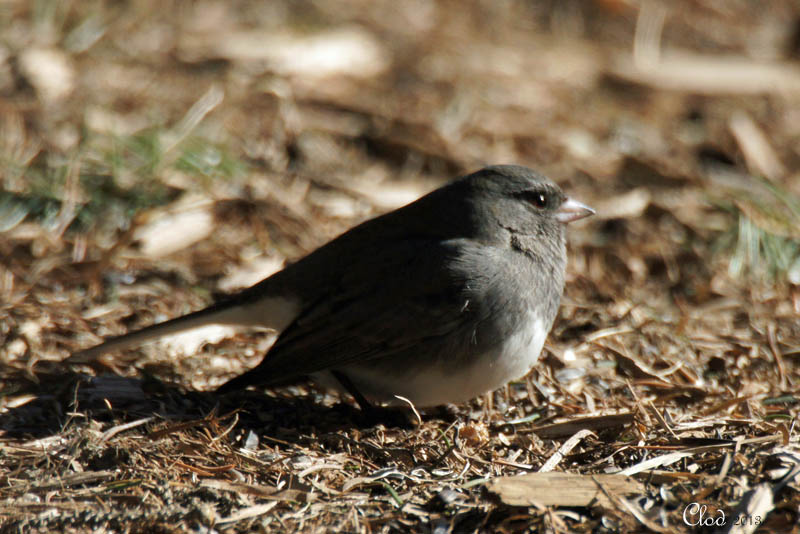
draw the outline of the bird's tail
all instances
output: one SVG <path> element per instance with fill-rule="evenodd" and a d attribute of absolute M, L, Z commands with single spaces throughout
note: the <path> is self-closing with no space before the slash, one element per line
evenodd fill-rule
<path fill-rule="evenodd" d="M 282 297 L 268 297 L 259 299 L 238 299 L 220 302 L 202 310 L 109 339 L 98 345 L 73 354 L 64 361 L 68 363 L 87 363 L 106 353 L 131 347 L 165 336 L 180 333 L 199 327 L 211 325 L 228 325 L 238 327 L 255 327 L 265 329 L 281 330 L 295 318 L 299 309 L 298 303 Z"/>
<path fill-rule="evenodd" d="M 241 314 L 241 309 L 227 307 L 220 309 L 212 306 L 205 309 L 167 321 L 149 326 L 136 331 L 111 338 L 96 346 L 74 353 L 64 361 L 68 363 L 85 363 L 95 360 L 100 356 L 112 351 L 121 350 L 142 344 L 162 337 L 187 331 L 198 327 L 216 324 L 236 324 L 236 317 Z"/>

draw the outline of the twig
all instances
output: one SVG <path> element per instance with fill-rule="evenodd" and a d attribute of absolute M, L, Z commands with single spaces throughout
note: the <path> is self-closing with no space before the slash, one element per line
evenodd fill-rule
<path fill-rule="evenodd" d="M 648 401 L 648 404 L 655 416 L 659 423 L 676 441 L 679 439 L 678 437 L 667 423 L 652 401 Z"/>
<path fill-rule="evenodd" d="M 116 435 L 122 432 L 148 423 L 156 419 L 152 416 L 146 418 L 113 427 L 108 430 L 102 434 L 99 440 L 100 444 L 104 443 Z"/>
<path fill-rule="evenodd" d="M 395 395 L 395 398 L 407 403 L 412 411 L 415 415 L 420 426 L 424 423 L 418 411 L 410 399 L 399 395 Z"/>
<path fill-rule="evenodd" d="M 563 458 L 567 454 L 584 438 L 590 436 L 597 436 L 594 433 L 585 429 L 579 431 L 566 441 L 544 464 L 539 471 L 540 473 L 552 471 L 555 467 Z"/>
<path fill-rule="evenodd" d="M 777 345 L 776 336 L 776 328 L 774 322 L 770 322 L 767 327 L 767 335 L 769 344 L 775 360 L 779 375 L 780 381 L 780 387 L 784 390 L 787 386 L 787 377 L 782 355 Z"/>
<path fill-rule="evenodd" d="M 594 476 L 592 478 L 600 489 L 612 504 L 622 511 L 626 511 L 632 515 L 643 525 L 647 528 L 656 532 L 664 533 L 673 531 L 660 526 L 649 520 L 634 506 L 629 503 L 628 500 L 610 492 Z"/>

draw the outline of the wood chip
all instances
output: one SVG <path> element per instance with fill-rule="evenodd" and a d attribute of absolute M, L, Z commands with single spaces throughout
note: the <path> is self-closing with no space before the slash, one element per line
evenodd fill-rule
<path fill-rule="evenodd" d="M 514 506 L 585 506 L 598 505 L 609 508 L 612 504 L 600 488 L 600 483 L 608 492 L 620 495 L 642 495 L 645 491 L 645 487 L 642 483 L 627 477 L 616 475 L 585 475 L 551 472 L 549 473 L 534 473 L 517 476 L 494 478 L 487 483 L 488 490 L 498 495 L 503 503 Z"/>
<path fill-rule="evenodd" d="M 751 172 L 757 173 L 771 180 L 776 180 L 785 176 L 786 170 L 772 146 L 766 134 L 755 122 L 750 116 L 740 110 L 732 116 L 729 123 L 729 127 L 737 142 L 746 160 Z"/>
<path fill-rule="evenodd" d="M 211 205 L 207 202 L 199 200 L 185 200 L 165 209 L 154 210 L 149 215 L 149 222 L 136 229 L 134 237 L 139 244 L 142 254 L 151 258 L 160 258 L 181 250 L 207 238 L 215 228 Z"/>

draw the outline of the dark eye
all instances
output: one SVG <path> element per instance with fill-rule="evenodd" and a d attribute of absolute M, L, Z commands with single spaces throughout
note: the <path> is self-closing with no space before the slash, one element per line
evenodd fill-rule
<path fill-rule="evenodd" d="M 535 207 L 539 209 L 544 209 L 548 207 L 549 203 L 549 197 L 546 193 L 542 192 L 532 191 L 524 191 L 520 196 L 527 202 Z"/>

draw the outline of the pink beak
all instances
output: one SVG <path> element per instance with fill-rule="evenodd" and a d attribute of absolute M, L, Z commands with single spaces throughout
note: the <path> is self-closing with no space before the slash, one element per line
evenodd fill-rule
<path fill-rule="evenodd" d="M 595 213 L 595 210 L 571 198 L 567 198 L 561 205 L 556 212 L 556 219 L 565 224 L 587 217 Z"/>

